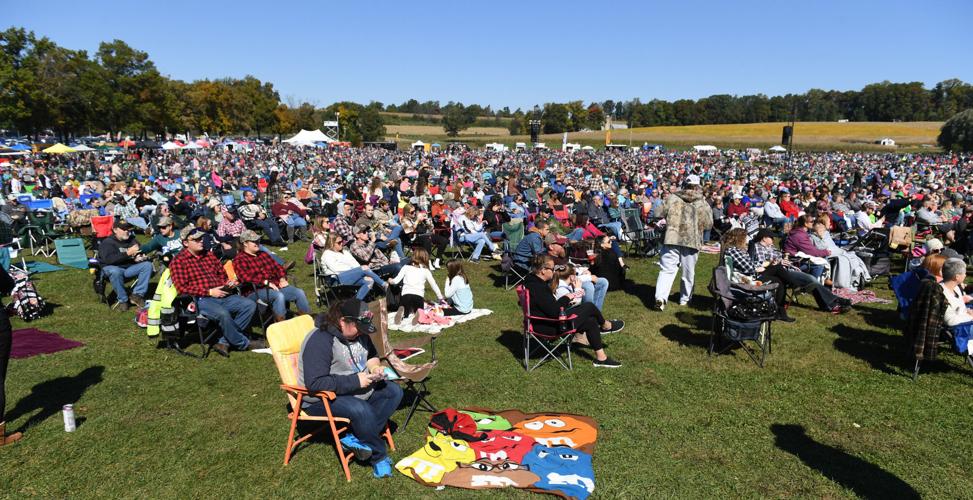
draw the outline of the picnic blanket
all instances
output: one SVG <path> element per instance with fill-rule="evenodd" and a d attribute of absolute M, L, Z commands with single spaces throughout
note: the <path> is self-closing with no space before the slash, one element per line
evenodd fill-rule
<path fill-rule="evenodd" d="M 593 493 L 595 485 L 592 458 L 598 433 L 598 423 L 590 417 L 563 413 L 524 413 L 518 410 L 495 411 L 482 408 L 469 408 L 461 410 L 447 409 L 432 415 L 425 446 L 401 460 L 394 467 L 402 474 L 426 486 L 483 489 L 512 487 L 574 499 L 583 500 Z"/>
<path fill-rule="evenodd" d="M 441 325 L 437 324 L 416 324 L 411 317 L 399 323 L 394 323 L 395 315 L 390 314 L 388 320 L 388 329 L 391 331 L 399 331 L 409 333 L 428 333 L 433 334 L 438 333 L 447 328 L 454 325 L 464 323 L 480 317 L 492 314 L 492 310 L 486 309 L 474 309 L 466 315 L 450 316 L 446 316 L 451 320 L 450 323 Z"/>
<path fill-rule="evenodd" d="M 56 333 L 44 331 L 34 328 L 26 328 L 12 331 L 12 342 L 11 357 L 19 359 L 29 357 L 40 354 L 49 354 L 82 346 L 85 344 L 65 338 Z"/>
<path fill-rule="evenodd" d="M 842 288 L 834 288 L 833 293 L 837 296 L 850 300 L 853 305 L 861 303 L 878 303 L 882 304 L 891 303 L 891 300 L 881 298 L 876 295 L 874 291 L 870 290 L 857 290 Z"/>

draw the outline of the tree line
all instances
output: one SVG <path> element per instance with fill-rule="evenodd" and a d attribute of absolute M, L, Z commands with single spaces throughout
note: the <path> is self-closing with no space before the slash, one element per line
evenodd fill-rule
<path fill-rule="evenodd" d="M 655 99 L 646 102 L 636 99 L 614 101 L 549 103 L 524 110 L 448 102 L 408 100 L 400 104 L 340 102 L 322 108 L 310 103 L 284 103 L 272 84 L 250 76 L 186 82 L 162 75 L 147 54 L 119 40 L 101 43 L 93 56 L 82 50 L 71 50 L 19 27 L 0 32 L 0 127 L 35 136 L 49 128 L 62 138 L 106 132 L 146 137 L 179 133 L 240 134 L 289 134 L 302 128 L 314 129 L 339 114 L 343 140 L 357 143 L 384 139 L 386 131 L 382 112 L 406 113 L 441 124 L 449 136 L 475 125 L 506 125 L 511 135 L 527 134 L 529 120 L 541 120 L 544 133 L 601 129 L 608 117 L 631 127 L 796 121 L 899 121 L 945 120 L 962 110 L 973 108 L 973 86 L 957 79 L 946 80 L 927 90 L 921 82 L 900 83 L 884 82 L 871 84 L 858 91 L 831 91 L 812 89 L 804 93 L 769 97 L 762 94 L 739 96 L 723 94 L 701 98 L 670 101 Z"/>

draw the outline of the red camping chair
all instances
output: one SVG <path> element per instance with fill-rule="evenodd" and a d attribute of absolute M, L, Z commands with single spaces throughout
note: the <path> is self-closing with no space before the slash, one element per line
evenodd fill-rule
<path fill-rule="evenodd" d="M 551 318 L 532 315 L 530 309 L 530 295 L 525 286 L 521 285 L 517 287 L 518 298 L 523 312 L 523 330 L 524 366 L 527 372 L 537 368 L 550 359 L 555 359 L 565 370 L 572 370 L 571 347 L 572 340 L 577 332 L 574 322 L 576 315 L 565 315 L 562 308 L 560 318 Z M 557 325 L 558 333 L 553 335 L 536 332 L 532 323 L 536 321 Z M 535 351 L 541 353 L 542 357 L 532 366 L 530 360 Z M 566 353 L 566 362 L 558 352 L 563 348 Z"/>

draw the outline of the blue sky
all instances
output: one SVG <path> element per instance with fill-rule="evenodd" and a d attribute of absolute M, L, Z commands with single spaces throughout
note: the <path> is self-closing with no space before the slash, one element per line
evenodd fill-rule
<path fill-rule="evenodd" d="M 399 2 L 169 1 L 165 2 L 47 1 L 36 5 L 0 0 L 0 27 L 21 26 L 48 37 L 64 47 L 96 51 L 99 42 L 118 38 L 148 53 L 162 73 L 183 80 L 251 75 L 273 82 L 283 98 L 325 105 L 338 100 L 400 102 L 410 98 L 521 107 L 553 101 L 697 98 L 719 93 L 776 95 L 816 88 L 850 90 L 878 81 L 923 81 L 929 86 L 952 77 L 973 83 L 973 3 L 968 0 L 922 1 L 697 1 L 477 2 Z"/>

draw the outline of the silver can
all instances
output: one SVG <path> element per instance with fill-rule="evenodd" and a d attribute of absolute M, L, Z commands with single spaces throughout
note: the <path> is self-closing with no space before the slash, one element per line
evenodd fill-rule
<path fill-rule="evenodd" d="M 76 429 L 76 423 L 74 410 L 72 404 L 65 404 L 62 409 L 64 424 L 64 428 L 65 432 L 74 432 Z"/>

